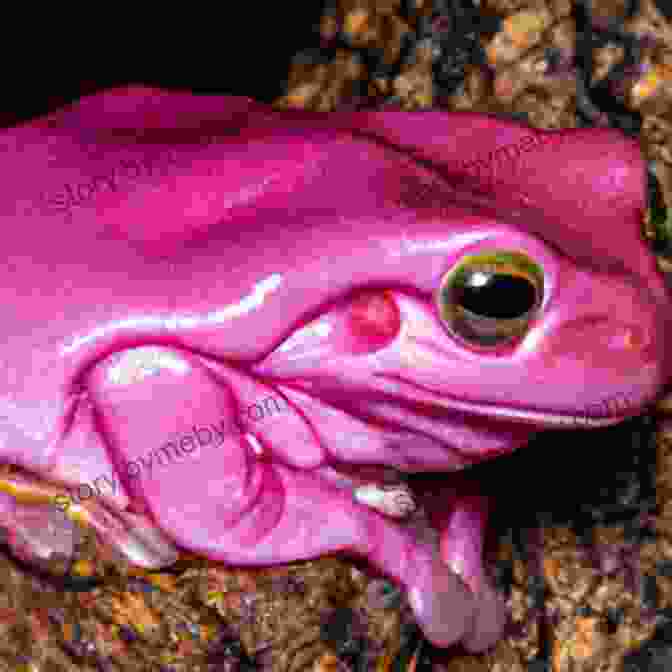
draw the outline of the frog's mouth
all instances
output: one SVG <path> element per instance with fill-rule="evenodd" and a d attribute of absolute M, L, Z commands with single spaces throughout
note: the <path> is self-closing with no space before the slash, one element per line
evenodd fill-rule
<path fill-rule="evenodd" d="M 627 412 L 598 415 L 585 412 L 578 413 L 574 410 L 569 410 L 565 413 L 540 409 L 518 408 L 495 403 L 479 402 L 470 402 L 430 388 L 397 375 L 378 373 L 379 377 L 391 379 L 408 398 L 431 404 L 438 408 L 466 414 L 487 423 L 532 426 L 536 429 L 568 429 L 597 428 L 615 425 L 642 413 L 647 404 L 628 404 Z"/>
<path fill-rule="evenodd" d="M 616 424 L 638 412 L 632 407 L 625 409 L 628 413 L 592 417 L 585 413 L 550 411 L 516 407 L 499 403 L 466 401 L 396 373 L 376 371 L 372 380 L 345 383 L 326 377 L 304 377 L 278 381 L 283 392 L 289 389 L 306 393 L 315 401 L 357 420 L 364 431 L 383 438 L 382 454 L 393 460 L 402 460 L 395 466 L 405 471 L 448 471 L 459 470 L 485 460 L 509 454 L 526 445 L 538 432 L 555 429 L 568 430 L 601 428 Z M 342 440 L 331 431 L 325 442 Z M 344 422 L 342 434 L 357 431 Z M 346 451 L 351 461 L 357 461 L 349 447 Z"/>
<path fill-rule="evenodd" d="M 606 427 L 617 424 L 637 414 L 635 413 L 605 417 L 590 417 L 585 414 L 581 415 L 570 413 L 562 413 L 525 409 L 503 407 L 492 404 L 478 404 L 451 399 L 450 404 L 452 408 L 477 416 L 482 416 L 492 420 L 500 419 L 500 420 L 528 425 L 532 425 L 538 429 L 544 427 L 551 429 L 573 429 Z"/>

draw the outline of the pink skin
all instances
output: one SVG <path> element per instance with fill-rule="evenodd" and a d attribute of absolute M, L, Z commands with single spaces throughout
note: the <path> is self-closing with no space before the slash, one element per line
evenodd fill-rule
<path fill-rule="evenodd" d="M 0 297 L 5 308 L 0 460 L 25 469 L 25 482 L 0 499 L 0 523 L 7 525 L 15 553 L 43 555 L 44 535 L 27 544 L 39 521 L 60 514 L 52 505 L 32 506 L 43 518 L 18 513 L 26 492 L 49 494 L 108 475 L 111 486 L 77 510 L 106 540 L 139 564 L 153 568 L 172 563 L 182 548 L 235 565 L 273 565 L 339 551 L 360 555 L 404 587 L 426 637 L 440 647 L 460 642 L 472 652 L 488 648 L 501 636 L 505 606 L 484 575 L 481 555 L 488 504 L 473 482 L 457 473 L 443 475 L 445 485 L 418 494 L 435 536 L 354 501 L 352 487 L 376 478 L 381 469 L 450 472 L 516 449 L 541 429 L 578 426 L 587 409 L 618 394 L 629 402 L 616 413 L 609 405 L 595 426 L 612 424 L 637 413 L 657 396 L 672 370 L 662 346 L 671 333 L 669 296 L 638 231 L 645 202 L 644 165 L 637 143 L 610 129 L 541 132 L 488 115 L 439 112 L 280 112 L 248 99 L 129 87 L 101 93 L 2 134 L 5 183 L 0 202 L 5 229 Z M 440 318 L 434 300 L 443 275 L 465 254 L 493 248 L 523 251 L 544 269 L 544 292 L 540 311 L 517 344 L 483 351 L 453 337 Z M 171 468 L 131 471 L 129 464 L 192 430 L 238 419 L 241 431 L 223 434 L 217 449 L 196 445 Z M 272 395 L 286 406 L 258 423 L 240 417 L 240 409 Z"/>

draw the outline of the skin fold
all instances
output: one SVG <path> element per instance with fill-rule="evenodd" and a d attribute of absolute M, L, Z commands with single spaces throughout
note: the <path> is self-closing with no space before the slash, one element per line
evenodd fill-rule
<path fill-rule="evenodd" d="M 636 414 L 657 397 L 672 371 L 664 346 L 671 333 L 669 297 L 639 231 L 645 207 L 645 166 L 636 142 L 609 128 L 541 131 L 493 116 L 462 112 L 337 112 L 277 111 L 244 97 L 210 96 L 132 86 L 102 92 L 0 134 L 5 187 L 0 198 L 0 216 L 5 234 L 0 298 L 7 314 L 1 355 L 0 460 L 8 469 L 0 483 L 0 524 L 7 528 L 12 552 L 30 561 L 72 551 L 74 522 L 88 524 L 135 563 L 151 568 L 172 564 L 183 549 L 234 565 L 273 565 L 339 551 L 359 555 L 404 587 L 423 633 L 438 647 L 460 642 L 470 651 L 486 650 L 500 638 L 506 610 L 482 568 L 482 545 L 489 504 L 464 467 L 516 450 L 542 429 L 604 426 Z M 535 305 L 510 342 L 475 343 L 453 324 L 455 301 L 442 302 L 460 270 L 475 261 L 538 284 Z M 414 493 L 403 484 L 402 472 L 438 472 L 432 486 Z M 519 300 L 503 292 L 499 310 Z"/>

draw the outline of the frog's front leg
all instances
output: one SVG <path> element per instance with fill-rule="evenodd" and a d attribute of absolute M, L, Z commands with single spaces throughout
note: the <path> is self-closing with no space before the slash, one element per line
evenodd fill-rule
<path fill-rule="evenodd" d="M 213 366 L 190 353 L 173 351 L 173 365 L 158 366 L 151 374 L 119 377 L 119 362 L 101 362 L 89 376 L 87 392 L 99 415 L 101 430 L 115 457 L 116 465 L 129 493 L 133 509 L 144 510 L 177 545 L 232 565 L 273 565 L 343 551 L 359 554 L 405 588 L 419 625 L 434 644 L 444 647 L 460 640 L 475 650 L 489 647 L 500 634 L 491 618 L 485 618 L 473 596 L 457 575 L 441 560 L 436 546 L 419 541 L 408 528 L 357 502 L 349 491 L 320 476 L 320 465 L 305 469 L 275 459 L 271 451 L 266 452 L 263 436 L 237 430 L 239 391 L 229 385 L 237 374 L 231 369 L 228 381 L 224 365 Z M 229 428 L 218 432 L 218 443 L 201 446 L 190 439 L 198 428 Z M 161 466 L 151 458 L 158 447 L 172 444 L 176 459 Z M 284 426 L 292 419 L 283 417 Z"/>
<path fill-rule="evenodd" d="M 438 532 L 441 560 L 458 575 L 476 597 L 477 615 L 482 627 L 470 642 L 465 642 L 465 646 L 474 650 L 482 650 L 480 638 L 484 641 L 494 632 L 502 633 L 506 618 L 505 597 L 495 590 L 486 574 L 483 555 L 486 530 L 491 500 L 481 492 L 478 485 L 470 474 L 461 471 L 448 474 L 424 474 L 414 481 L 414 493 L 432 528 Z"/>

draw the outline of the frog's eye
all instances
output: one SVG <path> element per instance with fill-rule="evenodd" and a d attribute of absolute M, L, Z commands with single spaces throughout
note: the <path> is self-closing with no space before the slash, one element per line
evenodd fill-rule
<path fill-rule="evenodd" d="M 471 344 L 479 346 L 497 346 L 517 340 L 523 336 L 540 305 L 543 295 L 543 273 L 540 267 L 523 253 L 511 251 L 494 250 L 463 257 L 457 265 L 445 274 L 440 284 L 437 299 L 439 313 L 449 330 Z"/>

